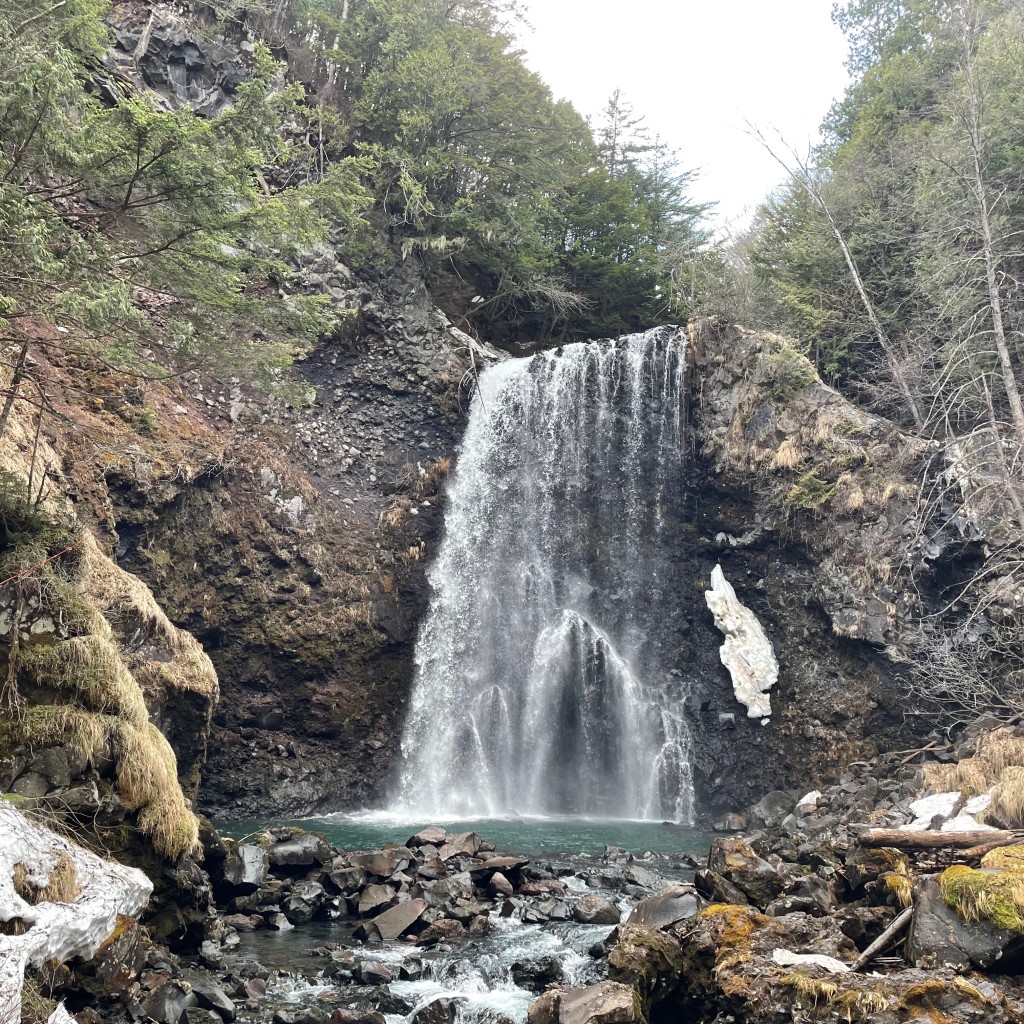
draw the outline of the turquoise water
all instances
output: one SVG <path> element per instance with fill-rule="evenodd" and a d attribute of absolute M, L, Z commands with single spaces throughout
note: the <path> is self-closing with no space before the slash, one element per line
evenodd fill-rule
<path fill-rule="evenodd" d="M 650 821 L 579 818 L 502 818 L 443 821 L 400 819 L 388 814 L 364 813 L 354 815 L 341 814 L 273 822 L 218 822 L 218 828 L 225 834 L 237 839 L 273 825 L 292 825 L 324 833 L 332 844 L 347 850 L 371 849 L 386 843 L 403 843 L 422 828 L 433 824 L 442 825 L 450 832 L 474 831 L 503 850 L 526 854 L 545 854 L 551 856 L 601 855 L 606 844 L 621 847 L 637 854 L 648 851 L 659 854 L 705 856 L 714 834 L 687 827 Z"/>

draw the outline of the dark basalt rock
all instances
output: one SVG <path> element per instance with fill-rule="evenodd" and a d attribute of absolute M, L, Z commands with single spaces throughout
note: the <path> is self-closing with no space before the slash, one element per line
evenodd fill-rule
<path fill-rule="evenodd" d="M 640 902 L 632 911 L 627 921 L 627 925 L 636 925 L 659 930 L 667 930 L 681 921 L 692 919 L 706 904 L 693 885 L 677 884 L 668 887 Z"/>

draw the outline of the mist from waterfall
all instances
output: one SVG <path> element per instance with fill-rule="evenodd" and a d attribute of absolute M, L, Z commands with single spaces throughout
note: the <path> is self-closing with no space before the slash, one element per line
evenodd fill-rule
<path fill-rule="evenodd" d="M 482 373 L 449 494 L 443 542 L 428 576 L 433 596 L 416 648 L 416 678 L 402 745 L 404 761 L 396 804 L 413 814 L 433 818 L 492 817 L 511 813 L 689 820 L 692 798 L 690 735 L 684 712 L 686 674 L 671 668 L 651 635 L 671 573 L 666 534 L 685 491 L 685 334 L 673 327 L 608 342 L 582 343 L 492 366 Z"/>

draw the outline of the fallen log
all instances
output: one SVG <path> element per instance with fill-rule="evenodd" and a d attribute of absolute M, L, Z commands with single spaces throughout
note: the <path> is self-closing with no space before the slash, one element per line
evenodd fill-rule
<path fill-rule="evenodd" d="M 867 848 L 891 848 L 904 850 L 953 849 L 974 851 L 983 847 L 987 850 L 1001 846 L 1024 843 L 1024 831 L 976 830 L 957 832 L 944 832 L 933 830 L 909 830 L 868 828 L 857 837 L 860 845 Z"/>
<path fill-rule="evenodd" d="M 869 945 L 851 966 L 851 971 L 855 972 L 861 970 L 898 937 L 910 924 L 914 912 L 912 907 L 903 910 L 879 936 L 876 940 Z"/>

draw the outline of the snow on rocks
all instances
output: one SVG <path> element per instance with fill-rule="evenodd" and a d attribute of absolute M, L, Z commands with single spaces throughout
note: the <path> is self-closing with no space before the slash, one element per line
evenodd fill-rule
<path fill-rule="evenodd" d="M 104 860 L 23 816 L 16 808 L 0 800 L 0 921 L 21 920 L 27 927 L 23 935 L 0 935 L 0 1008 L 19 1020 L 24 973 L 27 967 L 41 967 L 46 960 L 91 959 L 117 926 L 119 916 L 134 917 L 147 905 L 153 885 L 142 871 Z M 38 889 L 46 888 L 60 865 L 69 863 L 74 865 L 74 883 L 65 894 L 69 902 L 42 901 L 32 906 L 17 893 L 14 877 L 18 865 L 25 871 L 27 884 Z M 60 1024 L 70 1019 L 60 1006 L 50 1018 L 51 1024 Z"/>
<path fill-rule="evenodd" d="M 779 667 L 772 644 L 754 613 L 739 601 L 734 589 L 726 580 L 720 565 L 716 565 L 711 576 L 712 589 L 705 593 L 706 603 L 714 615 L 715 625 L 726 637 L 720 651 L 721 662 L 729 670 L 737 700 L 746 706 L 748 718 L 767 719 L 772 713 L 769 692 L 778 679 Z"/>

